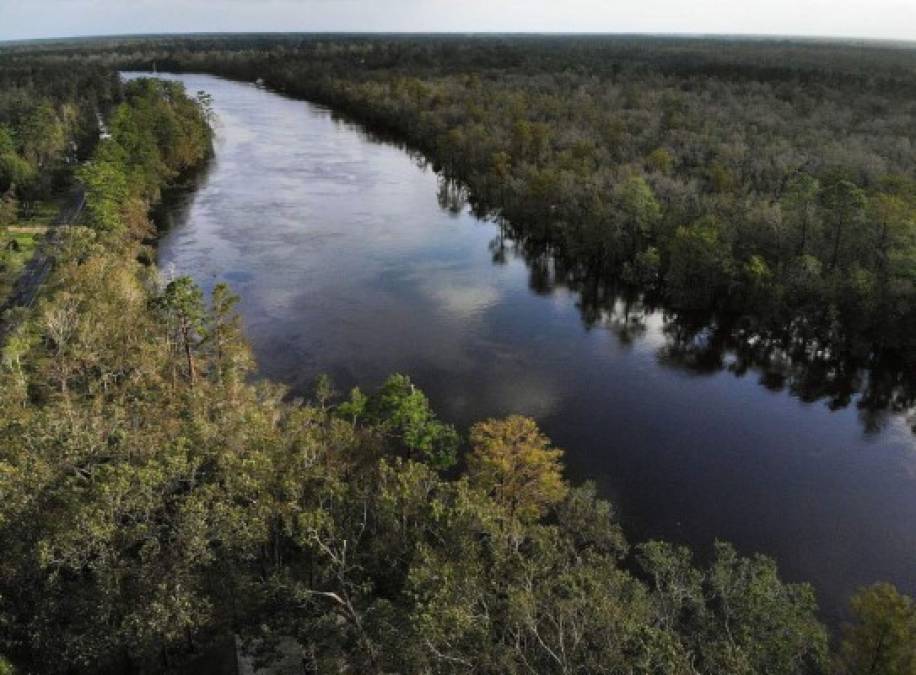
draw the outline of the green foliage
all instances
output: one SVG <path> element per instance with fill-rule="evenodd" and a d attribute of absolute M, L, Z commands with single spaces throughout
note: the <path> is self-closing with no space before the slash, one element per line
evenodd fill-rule
<path fill-rule="evenodd" d="M 203 344 L 209 351 L 214 364 L 213 373 L 217 381 L 233 391 L 252 368 L 253 360 L 243 334 L 241 319 L 236 310 L 240 298 L 224 283 L 219 283 L 214 288 L 211 295 L 210 309 L 205 321 L 196 323 L 195 329 L 203 338 Z M 201 311 L 198 304 L 196 311 Z"/>
<path fill-rule="evenodd" d="M 33 202 L 49 199 L 69 178 L 77 158 L 83 158 L 96 137 L 96 112 L 106 110 L 115 95 L 115 78 L 98 64 L 64 62 L 54 59 L 49 60 L 32 58 L 20 59 L 5 54 L 0 57 L 0 195 L 14 186 L 16 196 L 27 212 Z"/>
<path fill-rule="evenodd" d="M 368 672 L 477 671 L 496 672 L 686 672 L 699 659 L 713 667 L 749 662 L 761 672 L 782 672 L 785 658 L 808 659 L 820 640 L 809 595 L 778 583 L 772 562 L 741 559 L 726 551 L 711 572 L 701 573 L 680 562 L 687 588 L 701 578 L 705 593 L 685 601 L 672 582 L 645 585 L 622 567 L 627 546 L 610 505 L 596 497 L 594 485 L 570 489 L 561 477 L 560 454 L 529 419 L 484 422 L 473 429 L 469 475 L 445 479 L 419 447 L 440 424 L 407 378 L 395 376 L 369 398 L 357 392 L 338 406 L 284 402 L 282 389 L 236 377 L 227 385 L 227 357 L 247 353 L 234 311 L 237 297 L 221 286 L 205 308 L 200 290 L 182 277 L 151 298 L 140 265 L 87 241 L 68 242 L 48 296 L 8 349 L 0 400 L 4 423 L 0 427 L 0 536 L 12 544 L 0 553 L 0 647 L 30 671 L 169 669 L 225 634 L 239 633 L 270 662 L 282 640 L 295 639 L 314 668 Z M 180 326 L 189 326 L 198 378 L 173 377 L 183 336 Z M 403 458 L 408 439 L 426 464 Z M 700 625 L 684 607 L 697 607 L 705 619 Z M 810 646 L 800 651 L 796 639 L 802 633 Z"/>
<path fill-rule="evenodd" d="M 635 255 L 634 260 L 625 263 L 622 274 L 622 279 L 627 283 L 646 289 L 652 289 L 659 283 L 662 266 L 661 256 L 659 250 L 653 246 Z"/>
<path fill-rule="evenodd" d="M 112 96 L 100 64 L 139 68 L 165 63 L 185 72 L 209 72 L 244 80 L 262 79 L 276 89 L 318 101 L 406 141 L 460 182 L 478 212 L 498 214 L 527 256 L 554 256 L 572 284 L 582 277 L 636 286 L 672 309 L 745 315 L 761 334 L 804 324 L 805 338 L 830 346 L 830 352 L 913 362 L 916 250 L 913 232 L 913 154 L 898 150 L 912 140 L 910 98 L 916 87 L 906 49 L 794 43 L 595 37 L 313 38 L 291 36 L 128 40 L 11 51 L 0 72 L 11 95 L 0 98 L 0 124 L 9 127 L 17 158 L 29 158 L 20 140 L 27 123 L 51 129 L 59 121 L 69 137 L 81 138 L 96 109 L 109 110 Z M 109 125 L 128 154 L 124 170 L 141 201 L 155 200 L 157 185 L 192 163 L 208 146 L 209 101 L 178 96 L 175 83 L 127 84 Z M 700 221 L 717 222 L 717 264 L 711 265 L 698 245 L 701 287 L 697 293 L 683 286 L 685 244 L 677 228 Z M 45 178 L 17 188 L 17 197 L 25 207 L 49 186 Z M 766 285 L 743 268 L 755 255 L 772 272 Z M 851 296 L 845 279 L 857 269 L 873 281 Z M 131 231 L 145 205 L 132 205 L 125 224 Z M 86 90 L 87 101 L 75 101 L 72 92 Z M 158 156 L 152 146 L 169 147 L 168 156 Z M 93 66 L 78 59 L 91 54 Z"/>
<path fill-rule="evenodd" d="M 40 101 L 30 112 L 20 131 L 19 140 L 25 157 L 39 168 L 44 167 L 53 157 L 62 153 L 66 143 L 66 130 L 63 122 L 50 101 Z"/>
<path fill-rule="evenodd" d="M 128 195 L 128 183 L 121 162 L 100 159 L 83 165 L 77 174 L 86 191 L 86 203 L 90 225 L 103 232 L 119 234 L 124 226 L 122 214 Z"/>
<path fill-rule="evenodd" d="M 180 83 L 141 79 L 130 82 L 125 91 L 126 101 L 116 108 L 110 121 L 111 139 L 101 141 L 90 161 L 76 173 L 85 188 L 90 225 L 102 232 L 120 236 L 125 230 L 142 235 L 136 223 L 145 224 L 145 212 L 148 205 L 158 199 L 161 186 L 204 159 L 210 150 L 210 133 L 205 112 L 186 96 Z"/>
<path fill-rule="evenodd" d="M 17 201 L 12 193 L 6 193 L 0 197 L 0 228 L 7 227 L 16 223 L 18 216 L 18 205 Z"/>
<path fill-rule="evenodd" d="M 0 151 L 0 192 L 5 193 L 15 188 L 28 188 L 34 181 L 38 171 L 27 161 L 11 151 Z"/>
<path fill-rule="evenodd" d="M 352 389 L 347 400 L 338 405 L 337 412 L 342 418 L 350 420 L 355 425 L 358 419 L 365 415 L 368 402 L 368 397 L 357 387 Z"/>
<path fill-rule="evenodd" d="M 830 246 L 832 251 L 829 260 L 829 269 L 833 270 L 843 262 L 845 251 L 849 244 L 849 230 L 859 224 L 863 216 L 867 203 L 865 192 L 851 181 L 841 178 L 834 178 L 821 192 L 821 200 L 825 213 L 825 219 L 832 231 L 829 236 L 832 242 Z"/>
<path fill-rule="evenodd" d="M 772 272 L 764 259 L 760 256 L 754 255 L 745 263 L 743 271 L 747 278 L 749 285 L 754 288 L 758 288 L 765 285 L 772 276 Z"/>
<path fill-rule="evenodd" d="M 657 148 L 650 153 L 646 159 L 646 163 L 650 169 L 666 174 L 670 172 L 673 167 L 673 159 L 670 152 L 664 148 Z"/>
<path fill-rule="evenodd" d="M 644 250 L 643 243 L 652 233 L 653 226 L 657 223 L 661 216 L 661 208 L 656 200 L 651 187 L 642 176 L 631 175 L 616 188 L 616 196 L 619 202 L 625 228 L 633 250 L 638 253 Z"/>
<path fill-rule="evenodd" d="M 877 584 L 857 592 L 851 602 L 855 622 L 846 627 L 837 661 L 838 671 L 846 675 L 913 675 L 916 671 L 916 605 L 911 598 L 901 595 L 891 584 Z"/>
<path fill-rule="evenodd" d="M 425 395 L 411 383 L 410 379 L 403 375 L 392 375 L 375 394 L 364 400 L 359 392 L 354 392 L 349 403 L 341 409 L 340 414 L 346 417 L 362 416 L 369 422 L 379 426 L 399 443 L 410 458 L 421 457 L 432 466 L 441 470 L 447 469 L 456 463 L 459 438 L 454 428 L 438 420 Z"/>
<path fill-rule="evenodd" d="M 186 376 L 191 383 L 195 383 L 197 371 L 195 365 L 194 355 L 205 336 L 206 318 L 202 292 L 190 277 L 183 276 L 168 283 L 161 296 L 155 299 L 155 305 L 161 314 L 163 322 L 170 334 L 172 343 L 179 354 L 183 354 L 186 362 Z M 217 301 L 216 308 L 219 313 L 224 309 L 225 303 Z M 215 316 L 214 323 L 222 329 L 221 319 Z"/>
<path fill-rule="evenodd" d="M 652 598 L 664 627 L 676 627 L 676 632 L 682 636 L 681 646 L 701 673 L 804 673 L 823 672 L 827 662 L 828 640 L 826 631 L 815 619 L 816 604 L 813 591 L 808 585 L 785 585 L 778 577 L 774 561 L 764 557 L 740 558 L 729 544 L 717 543 L 715 559 L 708 570 L 700 571 L 692 567 L 690 551 L 659 542 L 650 542 L 639 547 L 638 563 L 651 582 Z"/>
<path fill-rule="evenodd" d="M 726 286 L 728 278 L 728 269 L 730 258 L 726 243 L 721 239 L 719 223 L 713 219 L 705 218 L 688 227 L 679 227 L 676 231 L 670 250 L 670 260 L 666 279 L 670 290 L 679 306 L 692 307 L 705 307 L 711 303 L 719 290 Z"/>
<path fill-rule="evenodd" d="M 16 145 L 13 132 L 10 128 L 4 125 L 0 125 L 0 155 L 3 155 L 16 152 Z"/>
<path fill-rule="evenodd" d="M 816 230 L 819 224 L 817 208 L 817 202 L 820 185 L 817 179 L 806 173 L 801 173 L 792 178 L 782 199 L 783 212 L 797 234 L 797 246 L 796 250 L 798 255 L 805 255 L 809 244 L 820 235 Z"/>
<path fill-rule="evenodd" d="M 728 167 L 719 162 L 714 162 L 709 169 L 708 179 L 712 190 L 718 193 L 729 193 L 735 191 L 738 186 L 737 180 Z"/>

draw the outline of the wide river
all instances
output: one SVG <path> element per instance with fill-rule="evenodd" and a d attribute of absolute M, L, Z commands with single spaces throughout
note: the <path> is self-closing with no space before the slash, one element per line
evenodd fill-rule
<path fill-rule="evenodd" d="M 813 582 L 828 621 L 841 616 L 848 595 L 861 585 L 885 579 L 916 594 L 916 442 L 905 417 L 888 415 L 866 421 L 855 397 L 841 409 L 773 384 L 754 368 L 696 368 L 673 356 L 675 332 L 662 313 L 610 301 L 585 313 L 580 293 L 550 282 L 550 266 L 534 265 L 502 238 L 497 224 L 475 218 L 465 207 L 445 208 L 439 177 L 418 158 L 336 118 L 326 109 L 243 84 L 206 76 L 177 76 L 192 94 L 201 89 L 212 95 L 218 121 L 215 159 L 196 187 L 170 199 L 164 214 L 170 225 L 159 246 L 161 269 L 192 276 L 207 289 L 224 280 L 242 297 L 241 309 L 262 373 L 304 393 L 317 374 L 328 373 L 341 391 L 357 384 L 370 390 L 392 372 L 407 373 L 427 393 L 441 416 L 463 429 L 475 420 L 514 413 L 533 416 L 566 454 L 568 473 L 573 480 L 593 480 L 614 503 L 631 540 L 655 537 L 688 543 L 703 556 L 716 538 L 733 541 L 743 553 L 760 552 L 776 557 L 786 578 Z M 727 367 L 735 359 L 726 352 L 720 362 Z"/>

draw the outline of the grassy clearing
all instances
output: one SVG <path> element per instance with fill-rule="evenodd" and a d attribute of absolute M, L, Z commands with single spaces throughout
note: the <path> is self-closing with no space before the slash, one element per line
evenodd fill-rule
<path fill-rule="evenodd" d="M 60 204 L 55 201 L 43 201 L 35 204 L 27 211 L 20 209 L 19 215 L 15 224 L 16 228 L 48 227 L 54 223 L 60 210 Z"/>
<path fill-rule="evenodd" d="M 37 248 L 39 240 L 43 234 L 36 232 L 26 232 L 18 231 L 14 229 L 0 232 L 0 303 L 8 296 L 22 269 L 33 256 Z"/>

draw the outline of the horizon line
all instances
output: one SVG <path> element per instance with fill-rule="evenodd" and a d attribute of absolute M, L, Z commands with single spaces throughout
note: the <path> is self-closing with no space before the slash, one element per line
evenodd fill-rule
<path fill-rule="evenodd" d="M 190 31 L 168 32 L 82 34 L 36 37 L 0 38 L 0 45 L 59 42 L 90 40 L 136 39 L 169 37 L 248 36 L 392 36 L 400 37 L 409 36 L 490 37 L 508 36 L 529 37 L 656 37 L 690 39 L 733 39 L 785 41 L 840 42 L 861 42 L 916 47 L 916 38 L 902 38 L 855 35 L 798 34 L 726 32 L 710 32 L 592 31 L 379 31 L 357 30 L 322 30 L 300 31 L 267 30 L 263 31 Z"/>

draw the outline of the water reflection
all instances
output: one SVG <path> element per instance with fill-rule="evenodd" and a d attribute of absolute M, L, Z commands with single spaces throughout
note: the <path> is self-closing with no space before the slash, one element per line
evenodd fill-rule
<path fill-rule="evenodd" d="M 914 593 L 913 552 L 916 548 L 916 444 L 899 413 L 912 408 L 912 393 L 901 376 L 854 368 L 796 338 L 756 334 L 751 325 L 668 313 L 652 299 L 594 278 L 550 247 L 522 240 L 506 223 L 478 218 L 484 209 L 459 187 L 434 173 L 423 159 L 310 105 L 238 83 L 189 74 L 188 89 L 211 92 L 220 119 L 215 161 L 196 189 L 177 195 L 165 211 L 172 225 L 158 246 L 160 266 L 193 276 L 206 289 L 227 280 L 240 295 L 242 314 L 263 375 L 284 383 L 296 394 L 305 393 L 319 373 L 331 374 L 339 389 L 374 387 L 392 372 L 406 372 L 426 391 L 440 415 L 461 428 L 486 417 L 519 413 L 533 416 L 566 453 L 569 478 L 593 480 L 616 505 L 631 538 L 661 537 L 708 549 L 715 537 L 731 540 L 743 551 L 775 555 L 788 579 L 814 581 L 828 614 L 838 614 L 856 586 L 884 579 Z"/>
<path fill-rule="evenodd" d="M 622 346 L 649 339 L 657 343 L 658 364 L 696 374 L 712 374 L 725 371 L 737 377 L 755 376 L 760 385 L 774 392 L 785 392 L 807 403 L 822 401 L 833 411 L 856 405 L 864 431 L 872 434 L 883 429 L 891 417 L 904 416 L 916 435 L 916 377 L 900 364 L 881 362 L 869 365 L 826 348 L 800 324 L 792 323 L 782 330 L 762 330 L 747 319 L 718 317 L 708 313 L 683 313 L 668 311 L 633 289 L 590 274 L 582 265 L 565 260 L 560 251 L 543 242 L 523 238 L 511 224 L 497 217 L 481 216 L 482 205 L 472 206 L 467 189 L 456 179 L 438 176 L 438 201 L 441 208 L 455 214 L 466 208 L 477 217 L 491 217 L 500 229 L 488 246 L 494 265 L 506 265 L 511 258 L 523 260 L 529 272 L 528 286 L 536 295 L 547 296 L 562 288 L 574 292 L 583 323 L 589 329 L 599 328 L 614 334 Z M 662 339 L 650 333 L 649 324 L 658 325 Z"/>
<path fill-rule="evenodd" d="M 584 326 L 608 330 L 624 345 L 647 339 L 657 343 L 658 364 L 699 374 L 710 374 L 726 371 L 738 377 L 755 376 L 760 385 L 774 392 L 785 392 L 807 403 L 824 401 L 831 411 L 856 405 L 863 428 L 867 433 L 880 432 L 893 417 L 903 417 L 916 435 L 916 373 L 910 372 L 901 364 L 881 362 L 868 365 L 820 346 L 803 324 L 791 324 L 781 331 L 763 330 L 734 318 L 725 320 L 708 313 L 673 313 L 634 290 L 592 275 L 580 264 L 564 259 L 562 252 L 539 238 L 527 238 L 499 216 L 484 202 L 476 199 L 463 182 L 437 170 L 437 203 L 442 210 L 454 216 L 466 211 L 475 218 L 495 222 L 499 233 L 487 244 L 494 265 L 506 265 L 510 259 L 523 260 L 529 271 L 528 288 L 543 297 L 563 288 L 575 293 Z M 373 143 L 392 145 L 409 155 L 417 167 L 425 171 L 431 167 L 425 156 L 393 136 L 367 128 L 334 111 L 328 112 L 335 123 Z M 486 300 L 473 300 L 474 290 L 451 291 L 438 296 L 462 315 L 469 307 L 487 307 Z M 661 327 L 662 340 L 647 328 L 650 322 Z M 486 292 L 478 289 L 475 293 L 486 297 Z"/>
<path fill-rule="evenodd" d="M 674 317 L 667 319 L 665 330 L 671 341 L 659 354 L 664 364 L 700 372 L 715 372 L 723 369 L 741 378 L 751 373 L 757 376 L 759 384 L 774 392 L 786 391 L 805 402 L 824 401 L 831 410 L 838 410 L 854 404 L 861 411 L 859 416 L 865 430 L 874 433 L 883 428 L 890 415 L 902 415 L 912 418 L 914 402 L 913 382 L 907 379 L 903 369 L 880 365 L 867 368 L 817 347 L 815 342 L 800 338 L 788 331 L 781 333 L 765 333 L 727 324 L 699 326 L 692 322 Z"/>

